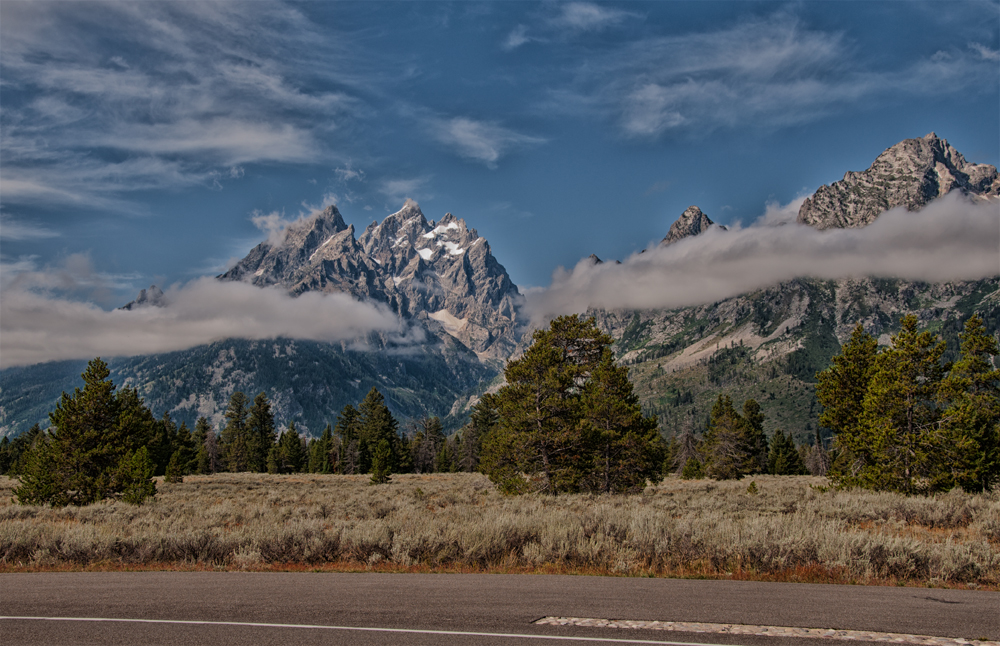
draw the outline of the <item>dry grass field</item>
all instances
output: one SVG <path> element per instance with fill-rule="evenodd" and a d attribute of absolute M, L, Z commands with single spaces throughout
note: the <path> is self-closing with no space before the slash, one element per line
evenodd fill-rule
<path fill-rule="evenodd" d="M 1000 493 L 970 495 L 958 492 L 932 497 L 904 497 L 895 494 L 828 490 L 823 478 L 754 476 L 756 493 L 747 492 L 751 478 L 732 482 L 668 480 L 638 496 L 597 496 L 587 495 L 503 497 L 479 474 L 396 475 L 390 484 L 370 487 L 367 476 L 220 474 L 186 477 L 182 484 L 159 484 L 155 501 L 139 507 L 115 502 L 60 509 L 16 505 L 10 498 L 15 481 L 0 476 L 0 571 L 156 569 L 238 569 L 265 570 L 528 572 L 700 577 L 766 580 L 1000 588 Z"/>

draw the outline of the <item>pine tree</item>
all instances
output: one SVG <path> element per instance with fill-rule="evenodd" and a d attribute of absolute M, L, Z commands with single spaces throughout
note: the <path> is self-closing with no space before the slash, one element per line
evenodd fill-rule
<path fill-rule="evenodd" d="M 152 469 L 145 446 L 149 441 L 155 421 L 134 389 L 125 388 L 117 393 L 106 364 L 97 357 L 89 363 L 83 375 L 84 389 L 76 388 L 72 395 L 65 393 L 49 416 L 51 424 L 48 436 L 39 438 L 28 452 L 24 466 L 19 473 L 20 485 L 14 492 L 21 504 L 84 505 L 106 498 L 120 497 L 126 501 L 138 503 L 155 494 L 155 484 L 151 481 Z"/>
<path fill-rule="evenodd" d="M 395 472 L 399 464 L 402 451 L 401 442 L 397 432 L 398 424 L 385 404 L 384 397 L 374 386 L 358 406 L 358 428 L 362 459 L 360 466 L 366 473 L 371 467 L 371 462 L 365 458 L 374 459 L 373 452 L 380 444 L 384 440 L 388 443 L 390 451 L 388 467 L 391 472 Z"/>
<path fill-rule="evenodd" d="M 392 472 L 392 454 L 390 444 L 388 439 L 381 439 L 375 449 L 373 453 L 370 484 L 385 484 L 390 482 L 390 476 Z"/>
<path fill-rule="evenodd" d="M 362 460 L 360 442 L 359 420 L 360 414 L 352 405 L 347 404 L 338 416 L 337 424 L 334 429 L 334 434 L 338 438 L 339 452 L 337 462 L 337 473 L 350 474 L 361 473 Z"/>
<path fill-rule="evenodd" d="M 225 416 L 227 423 L 221 434 L 220 441 L 222 445 L 223 461 L 227 470 L 231 472 L 245 472 L 250 470 L 254 447 L 249 433 L 248 420 L 247 399 L 244 393 L 236 390 L 231 396 Z"/>
<path fill-rule="evenodd" d="M 488 393 L 483 395 L 473 407 L 469 422 L 462 430 L 462 438 L 461 449 L 458 459 L 460 470 L 467 472 L 474 472 L 478 470 L 482 451 L 483 439 L 497 427 L 499 419 L 496 408 L 496 403 L 493 395 Z"/>
<path fill-rule="evenodd" d="M 969 492 L 979 492 L 991 489 L 1000 479 L 1000 370 L 994 368 L 993 360 L 1000 352 L 996 339 L 987 333 L 981 319 L 976 314 L 966 321 L 964 331 L 960 336 L 960 356 L 942 382 L 938 395 L 938 401 L 945 409 L 931 439 L 933 462 L 931 469 L 932 486 L 936 489 L 949 489 L 957 485 Z"/>
<path fill-rule="evenodd" d="M 745 438 L 745 421 L 734 408 L 728 395 L 719 395 L 711 411 L 710 426 L 703 439 L 704 463 L 704 471 L 708 477 L 721 480 L 741 478 L 746 472 L 746 467 L 749 461 L 749 455 Z"/>
<path fill-rule="evenodd" d="M 441 470 L 437 467 L 437 458 L 446 440 L 439 418 L 435 417 L 425 418 L 416 424 L 417 428 L 411 444 L 411 451 L 414 473 L 429 473 Z"/>
<path fill-rule="evenodd" d="M 926 487 L 921 483 L 929 474 L 933 448 L 932 431 L 939 417 L 936 401 L 944 370 L 941 361 L 946 345 L 930 332 L 917 333 L 917 317 L 909 314 L 903 318 L 900 332 L 892 337 L 892 346 L 877 355 L 870 384 L 862 406 L 859 437 L 865 462 L 854 477 L 838 476 L 839 484 L 856 484 L 868 488 L 914 493 Z"/>
<path fill-rule="evenodd" d="M 180 451 L 178 449 L 172 456 L 168 463 L 164 476 L 164 481 L 167 483 L 179 483 L 183 482 L 183 471 L 181 466 L 182 462 Z"/>
<path fill-rule="evenodd" d="M 248 414 L 247 425 L 248 444 L 249 452 L 248 469 L 257 472 L 265 471 L 267 458 L 271 447 L 275 444 L 277 437 L 273 415 L 269 401 L 265 393 L 261 392 L 255 398 Z"/>
<path fill-rule="evenodd" d="M 612 339 L 598 330 L 592 319 L 582 320 L 576 315 L 557 317 L 547 330 L 538 330 L 533 335 L 533 343 L 521 358 L 508 362 L 505 372 L 507 383 L 494 397 L 500 422 L 483 446 L 482 468 L 503 490 L 512 493 L 534 490 L 553 493 L 577 491 L 588 471 L 581 459 L 587 452 L 586 442 L 581 431 L 581 407 L 579 402 L 581 390 Z"/>
<path fill-rule="evenodd" d="M 869 447 L 862 437 L 860 423 L 864 400 L 873 375 L 878 346 L 875 338 L 866 333 L 862 324 L 857 323 L 849 340 L 842 347 L 840 353 L 832 358 L 830 367 L 817 374 L 816 397 L 824 409 L 818 420 L 820 425 L 833 431 L 838 458 L 831 468 L 831 476 L 851 480 L 863 465 L 870 462 Z"/>
<path fill-rule="evenodd" d="M 697 457 L 692 456 L 685 464 L 681 472 L 680 477 L 685 480 L 690 479 L 700 479 L 704 477 L 704 472 L 702 464 Z"/>
<path fill-rule="evenodd" d="M 763 426 L 766 418 L 756 400 L 748 399 L 744 401 L 743 414 L 743 442 L 747 452 L 747 460 L 744 467 L 745 474 L 759 474 L 768 472 L 769 447 L 767 438 Z"/>
<path fill-rule="evenodd" d="M 772 437 L 768 463 L 768 473 L 775 475 L 804 475 L 808 473 L 802 461 L 791 434 L 786 436 L 779 428 Z"/>
<path fill-rule="evenodd" d="M 656 417 L 644 417 L 628 376 L 628 369 L 615 364 L 611 348 L 606 348 L 583 388 L 581 399 L 582 427 L 588 450 L 590 474 L 585 478 L 587 490 L 609 493 L 635 493 L 643 490 L 649 480 L 655 483 L 661 479 L 664 448 Z"/>
<path fill-rule="evenodd" d="M 301 437 L 298 433 L 294 421 L 290 421 L 287 430 L 280 436 L 278 444 L 278 454 L 280 458 L 279 468 L 278 473 L 296 473 L 301 471 L 305 460 L 305 455 L 303 450 Z"/>
<path fill-rule="evenodd" d="M 175 437 L 175 450 L 179 455 L 179 466 L 182 475 L 195 473 L 197 469 L 197 444 L 194 437 L 188 428 L 185 422 L 182 422 Z"/>
<path fill-rule="evenodd" d="M 332 469 L 330 461 L 330 455 L 333 439 L 331 426 L 328 424 L 325 428 L 320 438 L 310 443 L 309 448 L 309 459 L 308 472 L 315 473 L 327 474 L 332 473 Z"/>

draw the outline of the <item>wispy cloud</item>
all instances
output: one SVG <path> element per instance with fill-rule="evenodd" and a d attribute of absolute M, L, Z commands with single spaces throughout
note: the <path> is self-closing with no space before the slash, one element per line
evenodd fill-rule
<path fill-rule="evenodd" d="M 928 282 L 977 279 L 998 274 L 996 241 L 1000 238 L 1000 223 L 996 201 L 972 204 L 955 191 L 914 213 L 898 207 L 885 213 L 867 228 L 818 231 L 805 225 L 785 224 L 794 208 L 774 205 L 756 225 L 724 231 L 715 227 L 698 236 L 631 256 L 621 264 L 580 262 L 574 269 L 555 272 L 550 287 L 527 294 L 530 317 L 537 323 L 557 314 L 584 312 L 589 308 L 622 309 L 674 308 L 712 302 L 800 277 L 827 279 L 868 276 L 889 277 Z"/>
<path fill-rule="evenodd" d="M 556 26 L 567 28 L 577 31 L 589 31 L 600 30 L 620 23 L 629 18 L 637 18 L 639 14 L 586 2 L 570 2 L 559 6 L 559 14 L 550 21 Z"/>
<path fill-rule="evenodd" d="M 528 30 L 527 26 L 522 24 L 515 27 L 508 35 L 502 44 L 502 48 L 507 51 L 510 51 L 518 48 L 532 40 L 527 34 Z"/>
<path fill-rule="evenodd" d="M 542 138 L 525 135 L 503 127 L 494 122 L 477 121 L 466 117 L 455 117 L 450 119 L 429 119 L 428 123 L 432 136 L 440 143 L 451 149 L 461 157 L 482 163 L 491 168 L 496 168 L 497 163 L 502 156 L 512 150 L 543 144 L 546 140 Z"/>
<path fill-rule="evenodd" d="M 433 196 L 424 188 L 430 181 L 432 177 L 426 176 L 424 177 L 388 179 L 383 181 L 380 185 L 379 191 L 389 199 L 392 203 L 394 208 L 406 201 L 410 199 L 429 199 Z"/>
<path fill-rule="evenodd" d="M 6 214 L 0 214 L 0 239 L 13 241 L 42 239 L 59 237 L 60 233 L 44 226 L 34 224 L 29 222 L 19 221 Z"/>
<path fill-rule="evenodd" d="M 977 42 L 969 43 L 969 48 L 976 52 L 983 60 L 992 61 L 1000 61 L 1000 51 L 991 49 Z"/>
<path fill-rule="evenodd" d="M 865 101 L 997 86 L 995 67 L 988 63 L 993 51 L 981 46 L 945 52 L 946 56 L 931 55 L 895 69 L 879 69 L 873 62 L 860 60 L 851 42 L 842 33 L 812 29 L 787 14 L 745 21 L 722 29 L 634 40 L 601 57 L 593 58 L 579 68 L 571 85 L 554 89 L 544 107 L 576 113 L 585 108 L 614 120 L 625 137 L 652 139 L 670 132 L 696 132 L 722 127 L 778 127 L 806 123 Z"/>
<path fill-rule="evenodd" d="M 251 3 L 99 3 L 95 4 L 57 3 L 3 4 L 0 29 L 5 99 L 1 136 L 5 203 L 83 203 L 95 208 L 128 210 L 128 194 L 151 188 L 174 188 L 200 184 L 221 187 L 220 178 L 237 179 L 245 163 L 318 161 L 330 157 L 325 138 L 339 123 L 357 116 L 364 85 L 363 63 L 353 59 L 344 43 L 321 32 L 294 7 L 280 2 L 263 1 Z"/>
<path fill-rule="evenodd" d="M 373 330 L 406 340 L 412 334 L 387 307 L 360 302 L 345 294 L 306 293 L 296 298 L 277 288 L 259 288 L 248 284 L 201 278 L 165 290 L 166 306 L 107 311 L 87 301 L 70 299 L 53 291 L 64 284 L 72 269 L 60 268 L 22 273 L 6 285 L 0 297 L 0 368 L 57 360 L 140 355 L 180 350 L 228 338 L 265 339 L 280 337 L 332 342 L 357 341 Z"/>

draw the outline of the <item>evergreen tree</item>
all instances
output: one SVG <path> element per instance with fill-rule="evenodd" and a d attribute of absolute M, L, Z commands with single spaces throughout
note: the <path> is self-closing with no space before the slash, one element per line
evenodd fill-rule
<path fill-rule="evenodd" d="M 39 441 L 47 441 L 45 434 L 37 422 L 27 431 L 16 437 L 8 443 L 5 473 L 10 476 L 15 476 L 19 474 L 25 465 L 26 457 L 30 449 Z"/>
<path fill-rule="evenodd" d="M 506 492 L 515 493 L 532 490 L 554 493 L 577 491 L 588 471 L 581 458 L 587 451 L 586 441 L 581 431 L 580 391 L 613 339 L 598 330 L 592 319 L 582 320 L 576 315 L 556 318 L 547 330 L 538 330 L 533 335 L 533 343 L 521 358 L 508 362 L 505 373 L 507 383 L 494 397 L 500 422 L 484 443 L 481 468 Z"/>
<path fill-rule="evenodd" d="M 164 476 L 164 481 L 167 483 L 179 483 L 183 482 L 183 477 L 182 460 L 180 450 L 177 450 L 172 456 L 168 463 Z"/>
<path fill-rule="evenodd" d="M 976 314 L 966 321 L 964 331 L 960 336 L 960 356 L 942 382 L 938 395 L 939 402 L 944 409 L 939 426 L 934 430 L 931 440 L 933 463 L 931 470 L 932 486 L 936 489 L 949 489 L 957 485 L 969 492 L 979 492 L 991 489 L 1000 479 L 1000 371 L 993 367 L 993 357 L 1000 355 L 997 340 L 987 333 L 981 319 Z"/>
<path fill-rule="evenodd" d="M 391 481 L 390 476 L 392 472 L 392 454 L 390 444 L 388 439 L 384 438 L 380 440 L 373 453 L 370 484 L 385 484 Z"/>
<path fill-rule="evenodd" d="M 14 492 L 21 504 L 84 505 L 109 497 L 119 497 L 130 502 L 140 503 L 156 491 L 151 478 L 152 469 L 145 446 L 149 441 L 155 420 L 133 389 L 125 388 L 117 393 L 106 364 L 97 357 L 89 363 L 83 375 L 84 389 L 76 388 L 72 395 L 65 393 L 50 416 L 49 436 L 38 438 L 28 453 L 24 466 L 19 473 L 20 485 Z"/>
<path fill-rule="evenodd" d="M 440 444 L 440 448 L 435 458 L 434 471 L 440 473 L 449 473 L 455 471 L 453 444 L 445 438 Z"/>
<path fill-rule="evenodd" d="M 704 477 L 704 473 L 702 464 L 697 457 L 692 456 L 685 464 L 681 472 L 680 477 L 685 480 L 690 479 L 700 479 Z"/>
<path fill-rule="evenodd" d="M 319 439 L 310 443 L 309 448 L 309 459 L 308 472 L 326 474 L 332 473 L 332 469 L 330 459 L 330 455 L 332 448 L 333 439 L 331 426 L 328 423 Z"/>
<path fill-rule="evenodd" d="M 334 432 L 339 441 L 339 453 L 337 461 L 337 472 L 344 474 L 363 473 L 362 466 L 365 461 L 361 456 L 360 425 L 360 414 L 352 405 L 348 404 L 342 410 L 338 417 Z"/>
<path fill-rule="evenodd" d="M 714 479 L 738 479 L 744 475 L 749 461 L 749 453 L 745 437 L 745 421 L 734 408 L 728 395 L 719 395 L 711 411 L 710 426 L 703 439 L 704 469 L 706 475 Z"/>
<path fill-rule="evenodd" d="M 640 493 L 648 481 L 657 482 L 661 479 L 664 448 L 656 417 L 644 417 L 628 376 L 628 369 L 615 364 L 611 348 L 606 348 L 583 388 L 581 398 L 582 428 L 588 452 L 590 474 L 586 477 L 588 490 L 609 493 Z"/>
<path fill-rule="evenodd" d="M 930 332 L 917 333 L 917 318 L 911 314 L 903 317 L 901 329 L 892 339 L 892 346 L 877 355 L 870 384 L 863 403 L 860 424 L 860 440 L 863 445 L 864 462 L 856 476 L 837 476 L 840 484 L 856 484 L 868 488 L 892 490 L 912 494 L 923 486 L 919 483 L 928 476 L 933 447 L 931 432 L 939 417 L 936 401 L 944 370 L 941 360 L 946 345 Z"/>
<path fill-rule="evenodd" d="M 195 473 L 197 469 L 197 445 L 194 437 L 188 428 L 185 422 L 182 422 L 175 437 L 175 451 L 178 455 L 180 474 L 185 475 Z"/>
<path fill-rule="evenodd" d="M 768 473 L 769 448 L 768 441 L 763 427 L 765 416 L 755 399 L 748 399 L 744 402 L 743 413 L 743 442 L 747 452 L 747 460 L 743 470 L 747 474 Z"/>
<path fill-rule="evenodd" d="M 474 472 L 478 470 L 482 451 L 483 439 L 497 426 L 499 419 L 496 408 L 496 403 L 493 395 L 488 393 L 483 395 L 473 407 L 469 422 L 462 430 L 461 449 L 458 456 L 458 467 L 461 471 Z"/>
<path fill-rule="evenodd" d="M 865 397 L 872 378 L 878 346 L 875 338 L 866 333 L 862 324 L 857 323 L 848 342 L 843 345 L 840 353 L 832 358 L 830 367 L 817 374 L 816 397 L 824 409 L 818 420 L 820 425 L 834 431 L 837 459 L 831 468 L 831 477 L 852 479 L 863 465 L 870 462 L 869 447 L 862 437 L 860 422 Z"/>
<path fill-rule="evenodd" d="M 246 472 L 250 469 L 254 455 L 254 444 L 249 433 L 248 420 L 247 399 L 244 393 L 236 390 L 231 396 L 225 416 L 227 423 L 221 434 L 220 441 L 222 448 L 222 459 L 227 470 L 231 472 Z"/>
<path fill-rule="evenodd" d="M 299 435 L 295 426 L 294 421 L 290 421 L 287 429 L 280 437 L 277 445 L 279 460 L 278 473 L 296 473 L 301 471 L 305 457 L 303 449 L 301 436 Z"/>
<path fill-rule="evenodd" d="M 779 428 L 772 437 L 768 463 L 768 473 L 775 475 L 804 475 L 808 473 L 802 461 L 798 450 L 791 435 L 786 436 Z"/>
<path fill-rule="evenodd" d="M 271 448 L 275 443 L 277 438 L 275 427 L 274 418 L 269 401 L 265 393 L 261 392 L 256 396 L 250 409 L 247 421 L 247 427 L 249 455 L 248 468 L 253 471 L 260 472 L 265 471 L 267 457 Z"/>
<path fill-rule="evenodd" d="M 411 451 L 414 473 L 428 473 L 438 471 L 437 462 L 438 456 L 446 440 L 440 420 L 436 417 L 425 418 L 417 423 L 415 433 L 411 442 Z"/>
<path fill-rule="evenodd" d="M 196 472 L 200 474 L 210 474 L 219 471 L 221 466 L 219 452 L 215 433 L 208 419 L 203 416 L 196 421 L 194 439 L 197 449 L 196 459 L 197 463 Z"/>
<path fill-rule="evenodd" d="M 360 467 L 364 473 L 371 469 L 371 462 L 375 448 L 379 446 L 383 440 L 387 442 L 390 450 L 388 467 L 392 473 L 397 471 L 402 451 L 401 441 L 397 433 L 398 424 L 385 404 L 383 396 L 374 386 L 358 406 L 358 429 L 361 451 Z"/>
<path fill-rule="evenodd" d="M 11 444 L 10 439 L 5 435 L 0 441 L 0 475 L 6 474 L 9 470 L 13 462 L 12 455 Z"/>

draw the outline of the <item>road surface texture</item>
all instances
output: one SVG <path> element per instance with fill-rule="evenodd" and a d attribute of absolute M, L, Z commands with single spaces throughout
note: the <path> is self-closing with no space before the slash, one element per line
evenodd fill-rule
<path fill-rule="evenodd" d="M 587 625 L 601 622 L 553 620 L 535 624 L 545 617 L 705 623 L 875 632 L 1000 641 L 1000 592 L 668 579 L 521 575 L 149 572 L 145 573 L 66 573 L 0 574 L 0 644 L 210 644 L 217 646 L 232 644 L 461 644 L 518 646 L 561 644 L 636 643 L 713 644 L 757 646 L 845 646 L 844 641 L 793 636 L 768 636 L 712 632 L 686 632 L 685 623 L 670 631 Z"/>

